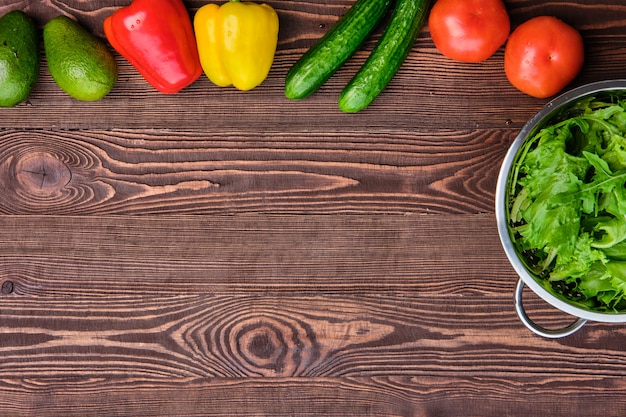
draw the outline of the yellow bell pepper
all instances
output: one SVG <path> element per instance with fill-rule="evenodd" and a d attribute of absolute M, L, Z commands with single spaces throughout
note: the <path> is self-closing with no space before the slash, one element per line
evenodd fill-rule
<path fill-rule="evenodd" d="M 279 23 L 277 13 L 271 6 L 247 1 L 231 0 L 219 6 L 215 4 L 206 4 L 197 11 L 194 17 L 194 27 L 201 64 L 206 75 L 215 85 L 223 87 L 232 85 L 240 90 L 249 90 L 261 84 L 266 78 L 273 62 L 277 44 Z"/>

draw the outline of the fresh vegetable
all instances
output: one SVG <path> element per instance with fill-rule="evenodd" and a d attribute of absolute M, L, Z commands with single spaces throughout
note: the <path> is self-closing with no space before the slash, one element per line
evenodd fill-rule
<path fill-rule="evenodd" d="M 577 30 L 555 17 L 551 16 L 539 16 L 526 21 L 516 28 L 510 36 L 505 48 L 504 63 L 505 73 L 511 84 L 524 93 L 539 98 L 545 98 L 555 95 L 575 79 L 582 68 L 584 61 L 584 46 L 582 37 Z"/>
<path fill-rule="evenodd" d="M 194 18 L 194 25 L 199 55 L 204 72 L 213 83 L 219 86 L 233 86 L 240 90 L 250 90 L 263 82 L 270 71 L 277 45 L 279 22 L 277 14 L 271 6 L 247 1 L 231 0 L 220 6 L 213 4 L 206 4 L 198 10 Z"/>
<path fill-rule="evenodd" d="M 542 279 L 548 290 L 562 292 L 572 301 L 600 312 L 626 312 L 626 102 L 617 97 L 587 99 L 560 120 L 556 120 L 522 145 L 509 186 L 512 201 L 509 208 L 510 228 L 516 244 L 535 274 Z"/>
<path fill-rule="evenodd" d="M 325 35 L 321 38 L 295 63 L 286 76 L 285 87 L 285 96 L 291 99 L 301 99 L 306 98 L 322 86 L 358 48 L 383 18 L 390 4 L 390 0 L 358 0 L 352 6 L 333 26 Z"/>
<path fill-rule="evenodd" d="M 40 41 L 34 21 L 22 11 L 14 10 L 3 15 L 0 19 L 0 107 L 12 107 L 27 99 L 39 76 L 40 61 L 39 50 Z"/>
<path fill-rule="evenodd" d="M 432 39 L 436 47 L 443 55 L 455 60 L 465 62 L 481 62 L 492 56 L 506 41 L 510 31 L 510 21 L 508 13 L 502 0 L 437 0 L 433 6 L 429 16 L 429 27 Z"/>
<path fill-rule="evenodd" d="M 396 0 L 396 4 L 389 22 L 383 34 L 372 53 L 360 70 L 341 93 L 338 104 L 340 109 L 345 112 L 357 112 L 367 107 L 385 88 L 404 62 L 427 18 L 430 0 Z"/>
<path fill-rule="evenodd" d="M 104 20 L 104 32 L 111 45 L 137 69 L 149 83 L 159 91 L 169 94 L 175 93 L 188 86 L 201 76 L 202 70 L 190 16 L 181 0 L 134 0 L 131 4 L 117 10 Z"/>
<path fill-rule="evenodd" d="M 83 101 L 97 101 L 107 95 L 117 82 L 118 74 L 117 64 L 113 55 L 103 41 L 95 36 L 77 22 L 65 15 L 59 15 L 46 23 L 43 29 L 43 37 L 46 60 L 51 76 L 59 87 L 73 98 Z"/>

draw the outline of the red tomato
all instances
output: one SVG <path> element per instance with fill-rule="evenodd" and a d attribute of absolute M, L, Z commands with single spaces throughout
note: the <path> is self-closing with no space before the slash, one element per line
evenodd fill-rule
<path fill-rule="evenodd" d="M 485 60 L 494 54 L 505 42 L 510 32 L 510 22 L 508 13 L 502 0 L 437 0 L 430 12 L 429 19 L 429 27 L 431 36 L 436 47 L 443 55 L 455 60 L 465 62 L 479 62 Z"/>
<path fill-rule="evenodd" d="M 504 67 L 507 78 L 519 90 L 529 95 L 539 98 L 545 98 L 555 95 L 570 83 L 578 74 L 582 68 L 584 60 L 584 48 L 582 36 L 577 30 L 555 17 L 549 16 L 538 16 L 523 23 L 513 31 L 506 45 L 504 59 Z"/>

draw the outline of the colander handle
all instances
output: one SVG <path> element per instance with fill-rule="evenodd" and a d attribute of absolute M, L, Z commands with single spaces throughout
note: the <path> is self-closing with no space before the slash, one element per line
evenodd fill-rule
<path fill-rule="evenodd" d="M 588 319 L 580 318 L 563 329 L 546 329 L 536 324 L 529 318 L 524 309 L 522 301 L 522 296 L 524 285 L 523 279 L 519 279 L 517 285 L 515 293 L 515 306 L 518 316 L 526 327 L 536 334 L 548 338 L 559 338 L 568 336 L 576 332 L 586 324 L 587 320 Z"/>

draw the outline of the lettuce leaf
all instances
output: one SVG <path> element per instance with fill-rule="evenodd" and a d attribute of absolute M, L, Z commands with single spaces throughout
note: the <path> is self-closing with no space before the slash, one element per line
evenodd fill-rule
<path fill-rule="evenodd" d="M 510 227 L 519 251 L 529 255 L 527 261 L 535 274 L 548 282 L 561 283 L 568 288 L 572 298 L 599 311 L 626 311 L 626 111 L 623 102 L 612 100 L 606 102 L 594 99 L 578 104 L 577 114 L 559 121 L 543 129 L 525 143 L 520 151 L 510 188 L 512 197 L 509 209 Z"/>

